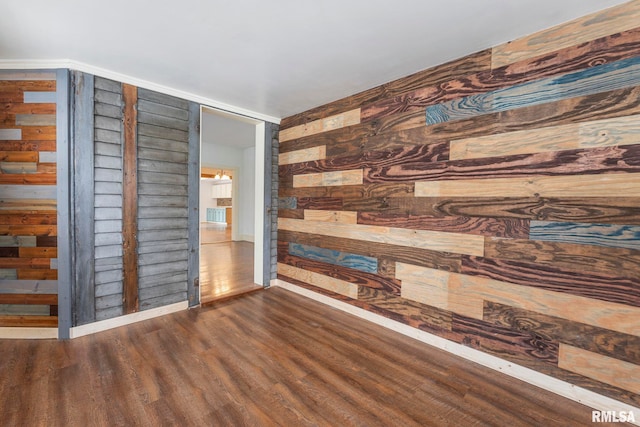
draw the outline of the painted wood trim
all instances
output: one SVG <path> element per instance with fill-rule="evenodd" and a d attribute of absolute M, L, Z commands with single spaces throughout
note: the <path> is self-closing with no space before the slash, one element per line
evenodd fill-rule
<path fill-rule="evenodd" d="M 121 316 L 71 328 L 70 337 L 73 339 L 127 325 L 181 311 L 189 308 L 188 301 L 183 301 L 164 306 L 137 312 Z"/>
<path fill-rule="evenodd" d="M 470 159 L 550 152 L 601 147 L 629 145 L 640 143 L 640 115 L 621 117 L 528 130 L 517 131 L 479 137 L 454 140 L 450 141 L 450 160 Z"/>
<path fill-rule="evenodd" d="M 632 411 L 636 414 L 640 413 L 640 408 L 629 405 L 583 388 L 486 353 L 435 335 L 339 300 L 290 283 L 280 279 L 275 279 L 272 284 L 353 315 L 417 340 L 502 373 L 583 404 L 595 409 L 605 411 Z"/>
<path fill-rule="evenodd" d="M 137 173 L 137 87 L 123 83 L 122 87 L 124 108 L 123 125 L 123 200 L 122 205 L 123 227 L 123 308 L 125 315 L 139 311 L 138 280 L 137 233 L 138 232 L 137 213 L 138 206 Z"/>
<path fill-rule="evenodd" d="M 313 121 L 305 124 L 296 126 L 280 131 L 279 138 L 280 142 L 284 142 L 333 130 L 355 125 L 360 123 L 361 108 L 357 108 L 349 111 Z"/>
<path fill-rule="evenodd" d="M 199 252 L 200 248 L 199 233 L 199 197 L 200 175 L 200 131 L 201 109 L 200 105 L 191 101 L 189 104 L 189 131 L 188 174 L 188 257 L 187 280 L 187 294 L 190 307 L 197 306 L 200 302 L 199 273 Z"/>
<path fill-rule="evenodd" d="M 494 69 L 512 63 L 524 60 L 590 41 L 602 37 L 632 29 L 637 28 L 640 21 L 640 2 L 632 1 L 587 15 L 559 25 L 494 47 L 491 54 L 491 67 Z"/>
<path fill-rule="evenodd" d="M 278 163 L 279 157 L 273 155 L 274 139 L 277 138 L 279 132 L 278 125 L 266 122 L 264 132 L 264 182 L 262 191 L 264 200 L 263 235 L 263 249 L 262 253 L 263 259 L 262 267 L 263 273 L 263 281 L 261 282 L 264 287 L 268 287 L 272 276 L 272 256 L 277 247 L 274 243 L 277 239 L 277 233 L 272 228 L 272 216 L 274 208 L 277 212 L 277 206 L 274 206 L 272 200 L 272 190 L 274 183 L 274 162 Z"/>
<path fill-rule="evenodd" d="M 57 162 L 56 166 L 57 182 L 56 188 L 57 208 L 57 228 L 58 268 L 57 272 L 58 288 L 58 337 L 62 339 L 68 339 L 72 325 L 72 287 L 73 275 L 72 271 L 73 255 L 73 235 L 71 206 L 74 202 L 71 186 L 72 179 L 70 171 L 72 170 L 71 158 L 70 117 L 70 78 L 69 71 L 65 69 L 56 70 L 56 142 Z"/>
<path fill-rule="evenodd" d="M 497 178 L 458 180 L 422 181 L 415 183 L 415 197 L 556 197 L 560 198 L 575 197 L 598 197 L 623 198 L 640 197 L 640 173 L 612 173 L 610 174 L 587 175 L 547 176 L 536 176 L 520 178 Z"/>
<path fill-rule="evenodd" d="M 411 247 L 471 255 L 483 256 L 484 251 L 484 237 L 482 236 L 434 231 L 397 228 L 354 224 L 332 223 L 330 227 L 324 222 L 282 218 L 278 219 L 278 228 L 284 230 L 366 241 L 370 242 L 391 244 L 393 245 Z"/>
<path fill-rule="evenodd" d="M 74 87 L 75 101 L 73 110 L 74 130 L 74 137 L 72 141 L 74 161 L 74 231 L 75 235 L 74 244 L 74 302 L 73 325 L 75 326 L 95 321 L 95 248 L 93 239 L 89 237 L 95 235 L 94 181 L 94 76 L 79 72 L 72 72 Z"/>

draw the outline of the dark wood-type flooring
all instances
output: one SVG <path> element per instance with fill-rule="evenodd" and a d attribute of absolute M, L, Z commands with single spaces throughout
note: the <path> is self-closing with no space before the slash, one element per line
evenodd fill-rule
<path fill-rule="evenodd" d="M 431 425 L 474 426 L 582 426 L 590 424 L 591 410 L 584 406 L 435 349 L 427 345 L 277 287 L 211 306 L 185 311 L 69 341 L 0 341 L 0 410 L 3 426 L 165 425 L 292 426 L 426 426 Z"/>
<path fill-rule="evenodd" d="M 202 243 L 200 247 L 200 300 L 202 305 L 206 306 L 215 302 L 262 289 L 262 287 L 253 283 L 254 275 L 254 243 L 243 241 L 233 242 L 230 238 L 230 227 L 211 225 L 205 227 L 201 226 L 201 235 Z"/>

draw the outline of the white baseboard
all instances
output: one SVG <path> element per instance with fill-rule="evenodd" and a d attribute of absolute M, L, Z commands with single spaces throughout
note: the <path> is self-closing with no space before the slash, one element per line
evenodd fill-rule
<path fill-rule="evenodd" d="M 635 407 L 580 387 L 474 349 L 467 347 L 396 321 L 310 290 L 279 279 L 271 280 L 271 285 L 280 287 L 351 314 L 453 354 L 503 373 L 510 376 L 601 411 L 633 412 L 636 419 L 635 425 L 640 425 L 640 408 Z"/>
<path fill-rule="evenodd" d="M 92 323 L 70 328 L 70 337 L 71 339 L 119 327 L 180 311 L 184 310 L 188 308 L 188 301 L 184 301 L 169 305 L 148 310 L 138 312 Z"/>
<path fill-rule="evenodd" d="M 0 339 L 58 339 L 58 327 L 53 327 L 47 328 L 41 327 L 0 327 Z"/>

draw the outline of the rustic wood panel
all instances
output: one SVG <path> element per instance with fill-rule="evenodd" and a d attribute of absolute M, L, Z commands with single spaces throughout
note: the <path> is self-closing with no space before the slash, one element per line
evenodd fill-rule
<path fill-rule="evenodd" d="M 278 229 L 307 233 L 319 234 L 328 236 L 404 246 L 481 256 L 484 249 L 484 238 L 480 236 L 422 230 L 413 230 L 389 227 L 335 223 L 330 227 L 326 227 L 326 223 L 313 221 L 279 218 L 278 223 Z"/>
<path fill-rule="evenodd" d="M 358 216 L 357 212 L 341 211 L 317 210 L 303 209 L 303 218 L 310 221 L 333 222 L 356 224 L 358 221 Z"/>
<path fill-rule="evenodd" d="M 453 78 L 459 77 L 489 69 L 491 60 L 491 53 L 488 49 L 446 63 L 430 69 L 418 72 L 402 78 L 359 93 L 296 115 L 285 118 L 281 121 L 281 128 L 284 129 L 319 119 L 339 112 L 346 111 L 358 106 L 371 103 L 375 101 L 411 91 L 419 87 L 434 85 L 445 82 Z"/>
<path fill-rule="evenodd" d="M 579 272 L 575 268 L 570 270 L 563 269 L 555 265 L 543 265 L 529 262 L 517 261 L 496 260 L 487 258 L 462 256 L 461 273 L 471 275 L 484 277 L 525 286 L 529 286 L 559 292 L 563 292 L 595 299 L 629 305 L 640 306 L 640 280 L 636 277 L 630 277 L 629 272 L 611 273 L 604 275 L 583 270 Z"/>
<path fill-rule="evenodd" d="M 280 131 L 279 136 L 280 141 L 286 141 L 299 138 L 306 136 L 341 128 L 346 127 L 360 123 L 360 108 L 349 111 L 300 125 L 288 128 Z"/>
<path fill-rule="evenodd" d="M 426 120 L 428 125 L 476 116 L 489 113 L 506 111 L 522 107 L 542 104 L 580 96 L 636 86 L 640 83 L 639 73 L 640 67 L 640 59 L 634 57 L 556 77 L 552 77 L 476 95 L 472 95 L 434 105 L 428 106 Z"/>
<path fill-rule="evenodd" d="M 634 1 L 630 1 L 617 6 L 582 17 L 510 42 L 494 47 L 491 55 L 492 69 L 500 66 L 536 56 L 545 55 L 563 48 L 579 45 L 604 36 L 631 29 L 637 28 L 640 17 L 640 5 Z"/>
<path fill-rule="evenodd" d="M 289 243 L 289 247 L 288 252 L 292 255 L 313 260 L 355 269 L 370 273 L 376 273 L 378 270 L 378 260 L 375 258 L 359 255 L 306 245 L 295 243 Z"/>
<path fill-rule="evenodd" d="M 640 132 L 637 126 L 640 116 L 633 115 L 625 117 L 608 119 L 529 130 L 518 131 L 480 137 L 455 140 L 451 141 L 451 148 L 450 159 L 453 160 L 503 156 L 599 147 L 629 145 L 640 143 Z"/>
<path fill-rule="evenodd" d="M 313 147 L 305 149 L 288 152 L 279 154 L 278 159 L 278 165 L 284 165 L 308 161 L 320 160 L 326 158 L 326 146 L 322 145 L 321 146 Z"/>
<path fill-rule="evenodd" d="M 354 170 L 350 170 L 331 172 L 325 172 L 300 175 L 293 175 L 293 187 L 296 188 L 304 187 L 327 186 L 358 185 L 363 183 L 363 173 L 362 169 L 358 169 Z"/>
<path fill-rule="evenodd" d="M 446 291 L 449 297 L 449 302 L 472 303 L 487 300 L 570 320 L 633 335 L 640 336 L 640 326 L 636 320 L 640 314 L 640 308 L 622 304 L 611 303 L 568 294 L 512 284 L 497 280 L 438 270 L 398 263 L 396 267 L 397 278 L 403 281 L 403 290 L 405 280 L 415 284 Z M 419 301 L 427 304 L 429 301 Z M 464 312 L 459 314 L 468 315 Z"/>
<path fill-rule="evenodd" d="M 422 215 L 400 214 L 381 212 L 358 212 L 357 223 L 361 224 L 424 230 L 428 230 L 498 237 L 517 238 L 526 238 L 530 235 L 528 221 L 518 219 L 494 218 L 482 218 Z"/>
<path fill-rule="evenodd" d="M 310 271 L 295 267 L 286 264 L 278 263 L 278 270 L 280 274 L 320 287 L 324 289 L 344 295 L 357 300 L 358 292 L 358 287 L 354 284 Z"/>
<path fill-rule="evenodd" d="M 308 135 L 299 133 L 281 143 L 280 153 L 291 153 L 295 161 L 285 160 L 279 168 L 280 226 L 278 231 L 280 263 L 332 277 L 337 269 L 354 270 L 332 264 L 328 256 L 305 259 L 303 254 L 345 253 L 377 259 L 377 270 L 368 272 L 368 282 L 401 280 L 400 292 L 361 286 L 356 300 L 309 283 L 302 273 L 296 278 L 279 273 L 280 278 L 400 322 L 635 406 L 640 402 L 639 392 L 605 374 L 597 376 L 578 370 L 587 358 L 570 358 L 576 369 L 558 367 L 560 347 L 568 345 L 611 359 L 619 375 L 639 369 L 638 324 L 640 261 L 640 186 L 640 122 L 640 27 L 636 24 L 637 0 L 536 34 L 301 113 L 281 121 L 283 133 L 311 129 Z M 360 123 L 340 128 L 320 129 L 321 120 L 360 109 Z M 362 183 L 322 184 L 323 174 L 363 169 Z M 458 247 L 437 244 L 425 231 L 460 235 Z M 336 219 L 334 212 L 357 212 L 358 224 L 320 221 Z M 316 153 L 323 149 L 323 156 L 295 157 L 298 153 Z M 305 210 L 315 210 L 320 217 L 305 216 Z M 308 174 L 306 187 L 295 183 Z M 476 246 L 477 255 L 462 252 Z M 294 245 L 312 246 L 312 252 Z M 338 278 L 350 281 L 345 272 Z"/>
<path fill-rule="evenodd" d="M 559 367 L 594 379 L 635 393 L 640 395 L 640 378 L 638 369 L 636 364 L 629 363 L 574 347 L 565 344 L 561 344 L 559 354 Z"/>
<path fill-rule="evenodd" d="M 503 178 L 469 179 L 415 182 L 415 197 L 549 197 L 553 198 L 566 197 L 640 197 L 640 173 L 616 173 L 614 174 L 551 176 L 539 176 L 527 178 Z"/>
<path fill-rule="evenodd" d="M 138 168 L 137 161 L 137 150 L 136 137 L 138 117 L 136 107 L 138 95 L 136 86 L 124 84 L 123 85 L 124 118 L 122 167 L 123 171 L 123 198 L 122 202 L 123 214 L 122 222 L 123 226 L 122 234 L 123 238 L 123 310 L 127 314 L 139 311 L 138 286 L 137 223 L 137 172 Z"/>
<path fill-rule="evenodd" d="M 571 321 L 558 317 L 549 316 L 534 312 L 492 302 L 485 300 L 483 320 L 492 323 L 538 336 L 548 341 L 556 341 L 587 350 L 636 364 L 640 363 L 640 337 L 630 335 Z"/>
<path fill-rule="evenodd" d="M 57 311 L 46 306 L 57 307 L 57 294 L 55 289 L 48 289 L 48 293 L 38 293 L 38 287 L 32 285 L 43 280 L 56 280 L 57 276 L 56 159 L 56 81 L 45 77 L 32 80 L 3 80 L 0 75 L 0 98 L 4 101 L 0 113 L 0 184 L 2 195 L 0 206 L 0 296 L 0 304 L 6 304 L 15 308 L 0 316 L 0 323 L 4 326 L 57 326 L 57 316 L 20 315 L 29 313 L 38 307 L 37 313 L 50 314 Z"/>

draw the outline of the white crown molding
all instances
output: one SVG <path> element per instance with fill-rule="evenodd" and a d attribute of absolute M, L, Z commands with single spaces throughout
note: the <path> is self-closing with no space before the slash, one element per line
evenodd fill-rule
<path fill-rule="evenodd" d="M 275 279 L 270 282 L 271 286 L 277 286 L 369 321 L 437 348 L 487 367 L 590 407 L 596 410 L 626 412 L 632 411 L 636 414 L 640 414 L 640 408 L 635 407 L 547 375 L 491 355 L 426 332 L 349 304 L 290 283 L 280 279 Z M 633 424 L 640 425 L 640 416 Z"/>
<path fill-rule="evenodd" d="M 69 59 L 41 60 L 8 60 L 0 59 L 0 69 L 21 69 L 25 70 L 67 68 L 83 72 L 129 84 L 139 87 L 159 92 L 195 102 L 207 107 L 233 113 L 251 118 L 278 124 L 280 123 L 280 118 L 275 117 L 228 104 L 187 92 L 151 82 L 146 80 L 94 66 L 82 62 Z"/>

